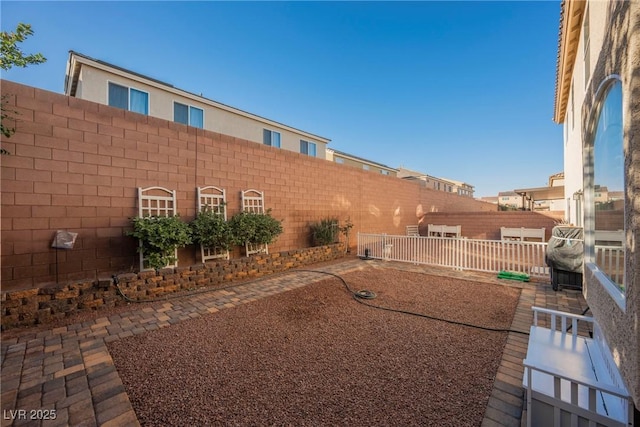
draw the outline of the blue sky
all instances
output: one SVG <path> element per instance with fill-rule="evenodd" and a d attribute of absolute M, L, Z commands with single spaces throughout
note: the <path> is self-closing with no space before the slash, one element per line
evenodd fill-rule
<path fill-rule="evenodd" d="M 1 30 L 12 31 L 18 22 L 30 23 L 35 33 L 21 46 L 26 53 L 40 52 L 48 59 L 45 64 L 2 72 L 2 78 L 61 93 L 69 49 L 166 82 L 180 88 L 333 140 L 330 147 L 394 167 L 404 166 L 430 175 L 468 182 L 476 187 L 476 196 L 495 196 L 500 191 L 547 185 L 549 175 L 562 171 L 562 128 L 552 122 L 560 1 L 336 2 L 42 2 L 1 1 Z"/>

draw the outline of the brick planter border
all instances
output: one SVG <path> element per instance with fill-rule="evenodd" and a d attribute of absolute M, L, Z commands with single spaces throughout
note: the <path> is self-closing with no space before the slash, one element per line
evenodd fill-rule
<path fill-rule="evenodd" d="M 228 260 L 217 260 L 190 266 L 123 274 L 95 281 L 85 280 L 62 285 L 51 286 L 22 290 L 3 292 L 1 301 L 2 313 L 1 325 L 3 330 L 17 326 L 26 326 L 49 323 L 54 320 L 61 319 L 80 311 L 95 310 L 104 307 L 113 307 L 126 304 L 128 300 L 143 301 L 153 299 L 170 293 L 206 287 L 215 287 L 236 281 L 256 278 L 315 263 L 339 259 L 345 255 L 344 244 L 338 244 L 300 249 Z"/>

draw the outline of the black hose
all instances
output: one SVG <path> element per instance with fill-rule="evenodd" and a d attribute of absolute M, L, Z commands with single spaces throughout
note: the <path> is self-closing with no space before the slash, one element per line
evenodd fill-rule
<path fill-rule="evenodd" d="M 343 284 L 349 293 L 351 293 L 354 299 L 358 302 L 369 307 L 386 311 L 410 315 L 414 316 L 447 323 L 462 326 L 493 332 L 511 332 L 526 335 L 530 333 L 516 330 L 495 328 L 486 327 L 437 317 L 425 314 L 412 312 L 404 310 L 396 309 L 377 305 L 367 302 L 357 295 L 357 292 L 353 292 L 343 277 L 333 273 L 319 270 L 295 270 L 298 271 L 304 271 L 314 273 L 330 275 L 340 280 Z"/>

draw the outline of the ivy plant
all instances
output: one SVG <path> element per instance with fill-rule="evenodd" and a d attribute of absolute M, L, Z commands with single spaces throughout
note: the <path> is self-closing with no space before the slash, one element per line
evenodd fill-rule
<path fill-rule="evenodd" d="M 269 210 L 265 214 L 245 212 L 239 213 L 233 216 L 229 222 L 232 232 L 234 242 L 241 247 L 248 243 L 253 244 L 271 244 L 283 231 L 282 225 L 280 221 L 272 217 Z"/>
<path fill-rule="evenodd" d="M 129 236 L 139 239 L 141 244 L 138 248 L 138 252 L 143 252 L 146 266 L 156 269 L 165 267 L 176 262 L 175 250 L 180 247 L 184 247 L 192 242 L 191 230 L 188 224 L 182 221 L 178 215 L 174 216 L 149 216 L 132 218 L 133 230 L 126 233 Z"/>
<path fill-rule="evenodd" d="M 206 248 L 214 249 L 229 250 L 234 242 L 232 231 L 229 223 L 225 220 L 223 215 L 209 208 L 199 212 L 195 219 L 190 223 L 193 238 L 195 242 L 200 244 Z"/>

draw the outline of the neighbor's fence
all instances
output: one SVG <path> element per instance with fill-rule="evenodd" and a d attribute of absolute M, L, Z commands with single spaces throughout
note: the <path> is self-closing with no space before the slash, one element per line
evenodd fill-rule
<path fill-rule="evenodd" d="M 386 260 L 447 267 L 463 270 L 472 270 L 486 272 L 498 272 L 503 270 L 523 273 L 539 277 L 549 277 L 549 271 L 545 261 L 546 242 L 507 241 L 497 240 L 482 240 L 462 238 L 429 237 L 358 233 L 358 256 Z"/>

